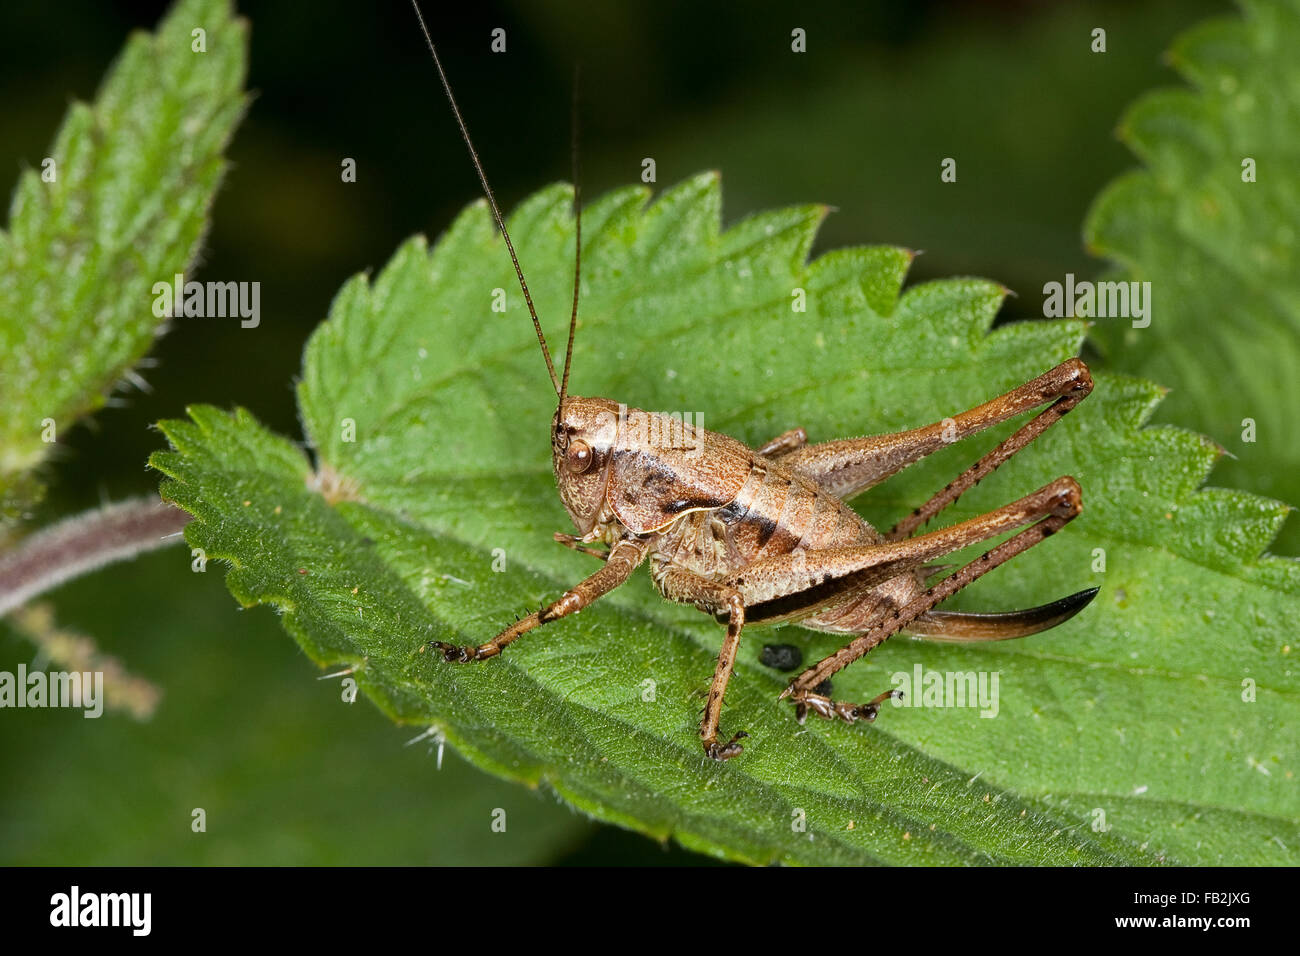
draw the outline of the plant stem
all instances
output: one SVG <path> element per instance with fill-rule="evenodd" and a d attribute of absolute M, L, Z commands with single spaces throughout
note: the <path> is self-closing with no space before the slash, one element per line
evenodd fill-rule
<path fill-rule="evenodd" d="M 138 720 L 144 721 L 152 717 L 162 696 L 160 688 L 141 677 L 130 673 L 119 659 L 101 651 L 91 637 L 58 626 L 51 603 L 36 601 L 13 612 L 9 619 L 13 627 L 37 648 L 37 660 L 28 665 L 30 669 L 79 672 L 101 672 L 104 676 L 104 707 L 110 711 L 125 711 Z"/>
<path fill-rule="evenodd" d="M 26 538 L 13 550 L 0 556 L 0 616 L 64 582 L 114 562 L 131 559 L 142 553 L 180 542 L 180 532 L 191 519 L 188 514 L 155 496 L 124 501 L 66 519 Z"/>

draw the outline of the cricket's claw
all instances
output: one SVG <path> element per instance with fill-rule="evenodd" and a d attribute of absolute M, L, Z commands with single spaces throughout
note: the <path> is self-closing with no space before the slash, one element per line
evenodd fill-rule
<path fill-rule="evenodd" d="M 903 690 L 894 689 L 878 696 L 866 704 L 860 705 L 856 708 L 857 718 L 873 722 L 876 718 L 882 705 L 886 700 L 903 698 Z"/>
<path fill-rule="evenodd" d="M 861 719 L 871 723 L 876 719 L 881 705 L 890 698 L 903 698 L 902 690 L 891 690 L 878 696 L 868 703 L 859 705 L 847 702 L 838 702 L 820 694 L 806 693 L 792 697 L 796 707 L 796 719 L 803 724 L 810 709 L 825 719 L 841 719 L 851 724 Z"/>
<path fill-rule="evenodd" d="M 740 754 L 743 750 L 743 746 L 737 742 L 749 736 L 745 731 L 737 732 L 726 744 L 720 744 L 715 738 L 703 741 L 704 750 L 707 756 L 718 761 L 725 761 Z"/>
<path fill-rule="evenodd" d="M 474 648 L 466 646 L 460 646 L 438 641 L 433 641 L 428 646 L 433 647 L 442 652 L 444 659 L 449 662 L 467 662 L 473 659 Z"/>
<path fill-rule="evenodd" d="M 424 647 L 433 647 L 441 651 L 445 661 L 449 662 L 462 663 L 481 660 L 496 656 L 500 653 L 500 649 L 492 645 L 472 646 L 463 646 L 437 641 L 431 641 Z"/>

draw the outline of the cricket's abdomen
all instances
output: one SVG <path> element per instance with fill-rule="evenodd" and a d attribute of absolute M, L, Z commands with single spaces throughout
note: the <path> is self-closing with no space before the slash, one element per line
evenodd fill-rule
<path fill-rule="evenodd" d="M 766 557 L 802 549 L 813 550 L 878 542 L 882 538 L 870 524 L 845 503 L 826 493 L 812 480 L 773 463 L 757 461 L 740 493 L 732 503 L 714 512 L 714 517 L 721 523 L 724 539 L 730 542 L 737 558 L 744 564 Z"/>
<path fill-rule="evenodd" d="M 879 543 L 884 537 L 848 505 L 821 489 L 814 481 L 774 462 L 756 458 L 737 497 L 724 507 L 688 514 L 663 535 L 653 554 L 659 562 L 685 568 L 713 581 L 727 578 L 760 559 L 803 550 L 813 550 Z M 798 625 L 817 630 L 841 631 L 860 626 L 884 607 L 892 607 L 906 600 L 917 588 L 917 578 L 909 573 L 866 590 L 845 590 L 845 600 L 795 615 Z M 757 607 L 751 623 L 764 623 L 764 615 Z M 816 603 L 814 593 L 807 593 L 811 603 Z"/>

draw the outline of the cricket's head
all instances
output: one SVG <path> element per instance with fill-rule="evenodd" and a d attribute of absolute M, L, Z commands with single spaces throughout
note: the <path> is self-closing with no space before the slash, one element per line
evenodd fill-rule
<path fill-rule="evenodd" d="M 551 436 L 554 474 L 561 499 L 577 529 L 585 535 L 595 526 L 603 506 L 615 444 L 618 436 L 619 405 L 606 399 L 566 396 L 559 405 L 553 419 Z"/>

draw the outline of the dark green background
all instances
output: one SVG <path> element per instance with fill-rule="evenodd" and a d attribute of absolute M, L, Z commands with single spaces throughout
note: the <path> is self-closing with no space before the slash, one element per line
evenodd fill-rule
<path fill-rule="evenodd" d="M 1102 271 L 1082 250 L 1080 227 L 1091 200 L 1110 178 L 1137 163 L 1111 134 L 1124 107 L 1148 87 L 1178 82 L 1159 57 L 1174 34 L 1227 3 L 518 3 L 425 11 L 490 176 L 505 208 L 548 182 L 569 177 L 569 106 L 572 63 L 582 61 L 582 180 L 589 196 L 639 179 L 643 156 L 657 160 L 659 189 L 705 167 L 722 170 L 727 221 L 761 208 L 815 200 L 835 206 L 816 249 L 882 241 L 922 250 L 913 279 L 971 273 L 998 279 L 1017 292 L 1004 317 L 1041 315 L 1042 283 Z M 180 548 L 88 578 L 56 593 L 60 623 L 83 630 L 166 693 L 157 717 L 143 725 L 113 714 L 92 722 L 64 710 L 0 714 L 0 863 L 305 863 L 682 862 L 696 857 L 577 817 L 553 799 L 487 778 L 449 752 L 443 766 L 364 702 L 341 704 L 337 682 L 320 680 L 269 610 L 238 611 L 216 567 L 197 577 Z M 409 233 L 437 234 L 478 188 L 405 3 L 240 3 L 253 28 L 249 86 L 257 95 L 229 153 L 234 164 L 218 199 L 199 277 L 261 282 L 261 327 L 243 331 L 235 321 L 182 321 L 156 348 L 148 394 L 132 391 L 71 436 L 42 517 L 48 518 L 157 487 L 143 461 L 162 441 L 149 425 L 196 402 L 246 406 L 273 429 L 299 436 L 292 390 L 303 344 L 346 276 L 381 265 Z M 129 29 L 154 27 L 164 3 L 32 3 L 0 7 L 0 134 L 9 190 L 22 166 L 38 166 L 71 98 L 89 99 Z M 13 670 L 33 649 L 0 628 L 0 669 Z M 489 31 L 507 29 L 508 53 L 489 53 Z M 939 162 L 957 157 L 958 183 L 940 183 Z M 1108 53 L 1091 54 L 1089 32 L 1107 28 Z M 190 833 L 190 810 L 207 809 L 208 833 Z M 791 28 L 807 30 L 808 53 L 790 53 Z M 341 158 L 357 159 L 358 183 L 340 182 Z M 489 831 L 494 807 L 508 810 L 507 833 Z"/>

